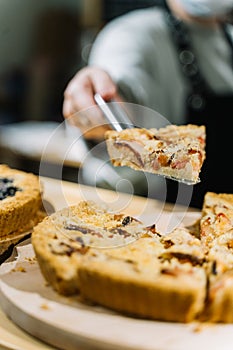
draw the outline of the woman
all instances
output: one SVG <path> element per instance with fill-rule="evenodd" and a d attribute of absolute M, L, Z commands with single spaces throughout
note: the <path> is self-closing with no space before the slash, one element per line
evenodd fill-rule
<path fill-rule="evenodd" d="M 63 110 L 64 116 L 68 118 L 76 112 L 94 105 L 94 93 L 99 92 L 106 101 L 113 98 L 118 101 L 123 100 L 139 104 L 157 111 L 168 119 L 172 123 L 177 124 L 190 123 L 206 125 L 207 137 L 206 159 L 201 176 L 201 184 L 195 185 L 191 205 L 201 207 L 205 191 L 224 192 L 233 192 L 231 164 L 231 119 L 233 115 L 233 27 L 228 22 L 228 16 L 233 8 L 233 0 L 168 0 L 162 2 L 162 6 L 132 12 L 116 19 L 109 23 L 98 35 L 91 51 L 88 66 L 78 72 L 68 85 L 65 94 Z M 168 201 L 175 201 L 177 191 L 173 189 L 168 191 Z M 156 127 L 155 120 L 144 121 L 144 127 Z M 168 181 L 168 189 L 177 184 L 172 181 Z"/>

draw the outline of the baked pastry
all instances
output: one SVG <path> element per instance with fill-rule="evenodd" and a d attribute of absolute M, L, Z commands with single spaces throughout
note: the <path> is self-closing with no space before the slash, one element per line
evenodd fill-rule
<path fill-rule="evenodd" d="M 4 164 L 0 164 L 0 239 L 1 243 L 0 248 L 0 257 L 4 254 L 11 245 L 16 243 L 24 237 L 24 232 L 26 236 L 34 225 L 35 225 L 47 215 L 43 209 L 42 200 L 42 191 L 39 182 L 39 178 L 34 174 L 11 168 Z"/>
<path fill-rule="evenodd" d="M 41 271 L 48 282 L 58 292 L 65 295 L 80 294 L 83 300 L 87 300 L 128 315 L 158 320 L 180 322 L 189 322 L 195 320 L 218 322 L 233 323 L 233 258 L 232 195 L 208 192 L 204 200 L 201 219 L 191 228 L 178 227 L 165 236 L 157 231 L 155 225 L 146 228 L 140 221 L 125 214 L 117 213 L 95 203 L 84 201 L 75 206 L 65 208 L 47 217 L 35 227 L 32 233 L 32 242 Z"/>
<path fill-rule="evenodd" d="M 90 247 L 97 247 L 101 249 L 111 248 L 131 243 L 149 231 L 153 231 L 154 227 L 148 228 L 144 227 L 141 222 L 134 218 L 125 214 L 112 212 L 109 208 L 95 203 L 91 201 L 82 201 L 77 205 L 65 208 L 47 217 L 35 227 L 32 233 L 32 242 L 39 265 L 45 278 L 59 293 L 68 295 L 78 292 L 79 288 L 79 278 L 78 273 L 80 262 L 83 256 L 89 253 Z"/>
<path fill-rule="evenodd" d="M 209 263 L 208 278 L 208 285 L 209 285 L 205 315 L 208 320 L 215 322 L 233 322 L 233 299 L 232 295 L 233 283 L 233 194 L 207 192 L 204 198 L 202 217 L 200 221 L 200 237 Z"/>
<path fill-rule="evenodd" d="M 217 273 L 214 267 L 212 274 L 209 275 L 209 282 L 208 293 L 206 302 L 206 306 L 202 318 L 204 321 L 213 322 L 229 323 L 233 323 L 233 299 L 232 295 L 233 285 L 233 270 L 231 269 L 222 273 Z"/>
<path fill-rule="evenodd" d="M 93 250 L 83 257 L 79 269 L 80 291 L 83 298 L 115 310 L 134 316 L 166 321 L 189 322 L 196 318 L 203 309 L 206 292 L 206 274 L 203 266 L 204 256 L 200 249 L 200 241 L 189 234 L 186 229 L 181 228 L 176 230 L 171 234 L 165 237 L 143 237 L 127 246 L 114 249 L 102 250 Z"/>
<path fill-rule="evenodd" d="M 233 194 L 218 193 L 211 192 L 207 192 L 205 195 L 203 204 L 202 213 L 202 217 L 200 223 L 200 236 L 203 243 L 206 247 L 211 248 L 213 245 L 216 238 L 233 230 Z"/>
<path fill-rule="evenodd" d="M 49 284 L 61 294 L 70 295 L 81 292 L 82 297 L 113 309 L 143 317 L 184 322 L 191 320 L 202 310 L 205 296 L 206 276 L 203 266 L 203 255 L 200 248 L 200 240 L 195 238 L 186 229 L 178 229 L 166 237 L 156 232 L 154 225 L 146 227 L 138 220 L 122 213 L 115 213 L 104 207 L 89 201 L 82 201 L 78 205 L 65 208 L 47 217 L 35 227 L 32 233 L 32 244 L 42 273 Z"/>
<path fill-rule="evenodd" d="M 105 134 L 107 148 L 111 161 L 114 166 L 127 166 L 136 170 L 144 171 L 164 176 L 190 184 L 194 184 L 200 181 L 199 176 L 205 157 L 205 126 L 200 126 L 190 124 L 182 126 L 171 125 L 158 129 L 143 129 L 136 128 L 123 130 L 119 132 L 112 130 L 107 131 Z"/>

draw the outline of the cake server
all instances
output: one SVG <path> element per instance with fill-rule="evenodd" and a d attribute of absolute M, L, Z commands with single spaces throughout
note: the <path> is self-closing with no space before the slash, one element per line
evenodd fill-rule
<path fill-rule="evenodd" d="M 135 127 L 130 119 L 124 110 L 119 105 L 115 100 L 111 100 L 109 105 L 103 98 L 102 98 L 100 94 L 96 93 L 94 96 L 94 98 L 97 104 L 103 113 L 104 116 L 108 123 L 112 128 L 113 129 L 117 131 L 122 131 L 123 129 L 130 128 L 135 128 Z"/>

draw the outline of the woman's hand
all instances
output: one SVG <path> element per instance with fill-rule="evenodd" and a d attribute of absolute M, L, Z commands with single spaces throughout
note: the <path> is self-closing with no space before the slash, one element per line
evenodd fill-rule
<path fill-rule="evenodd" d="M 94 98 L 95 93 L 99 93 L 105 101 L 109 101 L 113 99 L 116 101 L 123 101 L 118 94 L 116 85 L 108 74 L 102 69 L 95 67 L 85 67 L 78 72 L 69 83 L 64 93 L 63 112 L 64 118 L 68 118 L 71 123 L 79 127 L 84 134 L 84 136 L 89 138 L 93 137 L 93 132 L 98 137 L 105 131 L 107 126 L 105 121 L 102 116 L 102 112 L 96 104 Z"/>
<path fill-rule="evenodd" d="M 64 93 L 64 97 L 63 114 L 65 118 L 68 118 L 78 111 L 89 108 L 91 106 L 95 105 L 94 96 L 95 93 L 99 93 L 103 99 L 107 101 L 113 98 L 115 99 L 119 99 L 119 96 L 117 94 L 117 88 L 115 84 L 112 80 L 110 76 L 103 70 L 99 68 L 91 67 L 85 67 L 78 72 L 69 83 Z"/>

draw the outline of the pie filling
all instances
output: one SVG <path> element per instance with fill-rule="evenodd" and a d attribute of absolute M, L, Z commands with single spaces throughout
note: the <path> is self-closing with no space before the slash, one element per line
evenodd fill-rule
<path fill-rule="evenodd" d="M 6 178 L 4 177 L 5 178 L 0 178 L 0 200 L 3 200 L 8 197 L 13 197 L 17 191 L 21 191 L 21 189 L 13 185 L 13 179 Z"/>

